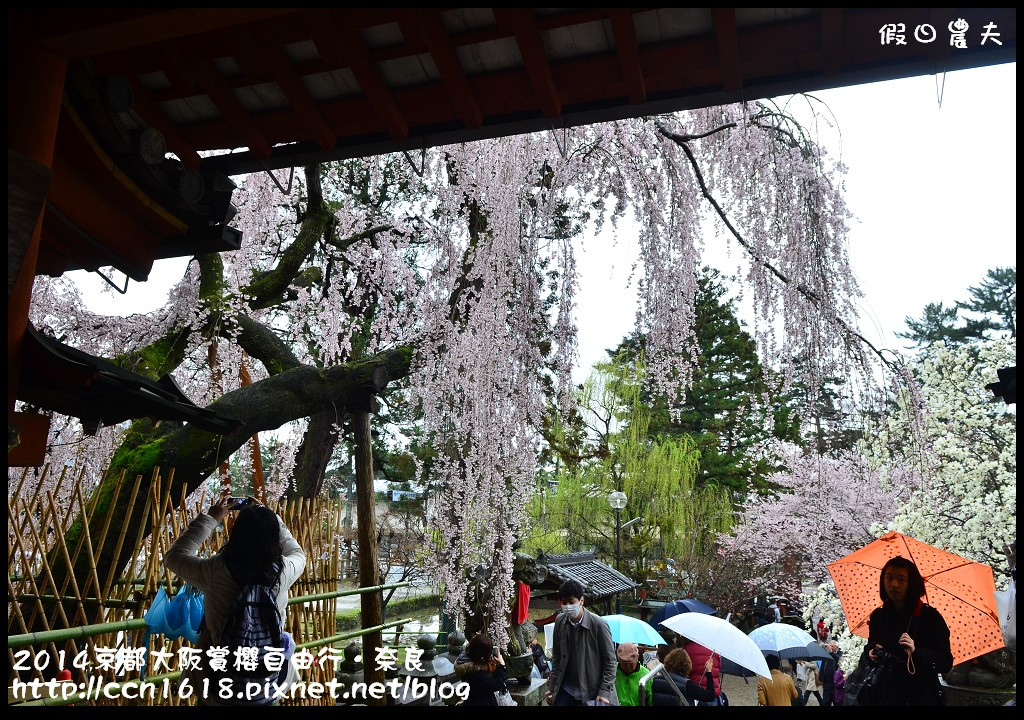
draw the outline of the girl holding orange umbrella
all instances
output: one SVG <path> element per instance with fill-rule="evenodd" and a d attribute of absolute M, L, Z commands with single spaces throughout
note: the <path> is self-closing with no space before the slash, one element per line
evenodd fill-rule
<path fill-rule="evenodd" d="M 950 646 L 950 631 L 940 612 L 922 600 L 925 594 L 924 581 L 915 563 L 900 555 L 889 560 L 882 568 L 879 584 L 882 606 L 872 611 L 869 620 L 869 638 L 860 661 L 883 665 L 887 670 L 884 683 L 880 690 L 879 705 L 945 705 L 945 699 L 938 676 L 952 668 L 953 658 Z"/>

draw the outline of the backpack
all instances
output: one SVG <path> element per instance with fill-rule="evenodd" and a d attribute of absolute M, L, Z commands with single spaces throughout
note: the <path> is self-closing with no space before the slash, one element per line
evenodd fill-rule
<path fill-rule="evenodd" d="M 283 620 L 276 601 L 276 594 L 272 586 L 258 583 L 243 584 L 239 594 L 232 603 L 230 615 L 224 626 L 217 644 L 229 649 L 227 668 L 220 675 L 243 681 L 255 681 L 260 682 L 285 676 L 287 672 L 287 662 L 282 662 L 293 650 L 290 635 L 283 630 Z M 267 658 L 276 649 L 278 656 L 277 660 Z M 255 652 L 242 648 L 257 648 Z"/>

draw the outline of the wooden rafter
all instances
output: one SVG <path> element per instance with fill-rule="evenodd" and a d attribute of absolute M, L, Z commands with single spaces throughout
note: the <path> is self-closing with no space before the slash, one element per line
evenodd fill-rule
<path fill-rule="evenodd" d="M 561 115 L 561 101 L 532 10 L 528 8 L 512 8 L 502 9 L 494 8 L 494 13 L 499 23 L 511 29 L 518 45 L 532 86 L 537 95 L 545 117 L 552 119 Z"/>
<path fill-rule="evenodd" d="M 826 77 L 836 76 L 842 67 L 842 49 L 843 17 L 842 10 L 838 8 L 821 8 L 821 34 L 822 74 Z"/>
<path fill-rule="evenodd" d="M 204 59 L 192 63 L 191 67 L 204 90 L 228 122 L 237 130 L 252 152 L 258 158 L 265 159 L 269 158 L 271 151 L 270 145 L 260 132 L 247 112 L 212 62 Z"/>
<path fill-rule="evenodd" d="M 631 10 L 620 8 L 613 8 L 609 12 L 618 58 L 627 87 L 630 101 L 634 105 L 643 103 L 646 99 L 646 89 L 635 32 Z"/>
<path fill-rule="evenodd" d="M 449 37 L 436 13 L 410 8 L 399 17 L 399 26 L 406 39 L 416 39 L 424 45 L 430 54 L 441 75 L 444 86 L 463 122 L 467 128 L 479 128 L 483 122 L 482 114 Z"/>
<path fill-rule="evenodd" d="M 302 15 L 307 29 L 321 56 L 325 58 L 329 65 L 340 68 L 349 68 L 390 137 L 396 141 L 403 141 L 408 135 L 409 127 L 399 108 L 391 91 L 377 69 L 373 60 L 361 39 L 357 28 L 336 21 L 331 10 L 311 10 Z"/>
<path fill-rule="evenodd" d="M 742 77 L 737 32 L 735 8 L 717 8 L 712 11 L 714 28 L 718 49 L 721 79 L 722 84 L 727 91 L 739 91 L 742 87 Z"/>
<path fill-rule="evenodd" d="M 294 65 L 289 61 L 282 48 L 276 47 L 268 50 L 265 55 L 271 74 L 289 100 L 294 110 L 310 134 L 324 150 L 330 150 L 334 148 L 337 139 L 335 134 L 328 125 L 313 99 L 295 70 Z"/>

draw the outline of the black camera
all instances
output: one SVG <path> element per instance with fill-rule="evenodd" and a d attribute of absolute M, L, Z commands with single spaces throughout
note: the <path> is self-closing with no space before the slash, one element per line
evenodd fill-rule
<path fill-rule="evenodd" d="M 898 665 L 900 661 L 900 657 L 899 654 L 883 648 L 876 648 L 875 653 L 876 663 L 888 671 L 893 671 Z"/>

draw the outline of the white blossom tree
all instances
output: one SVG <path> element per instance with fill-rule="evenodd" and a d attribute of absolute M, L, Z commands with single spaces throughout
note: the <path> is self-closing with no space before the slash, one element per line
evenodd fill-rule
<path fill-rule="evenodd" d="M 1009 580 L 1004 567 L 1002 545 L 1016 538 L 1016 412 L 984 386 L 997 380 L 997 369 L 1016 364 L 1015 338 L 956 345 L 939 342 L 923 351 L 915 367 L 921 383 L 920 409 L 908 405 L 908 395 L 901 396 L 898 410 L 888 415 L 884 424 L 866 433 L 864 461 L 875 467 L 915 475 L 921 479 L 906 485 L 906 490 L 879 503 L 867 537 L 844 548 L 823 534 L 819 556 L 829 563 L 892 529 L 993 568 L 998 590 L 1006 587 Z M 804 610 L 808 620 L 815 611 L 823 615 L 839 638 L 849 664 L 855 662 L 865 641 L 848 633 L 832 584 L 825 582 L 811 595 Z M 832 485 L 829 493 L 863 492 L 863 488 Z M 791 508 L 789 518 L 797 513 Z"/>

